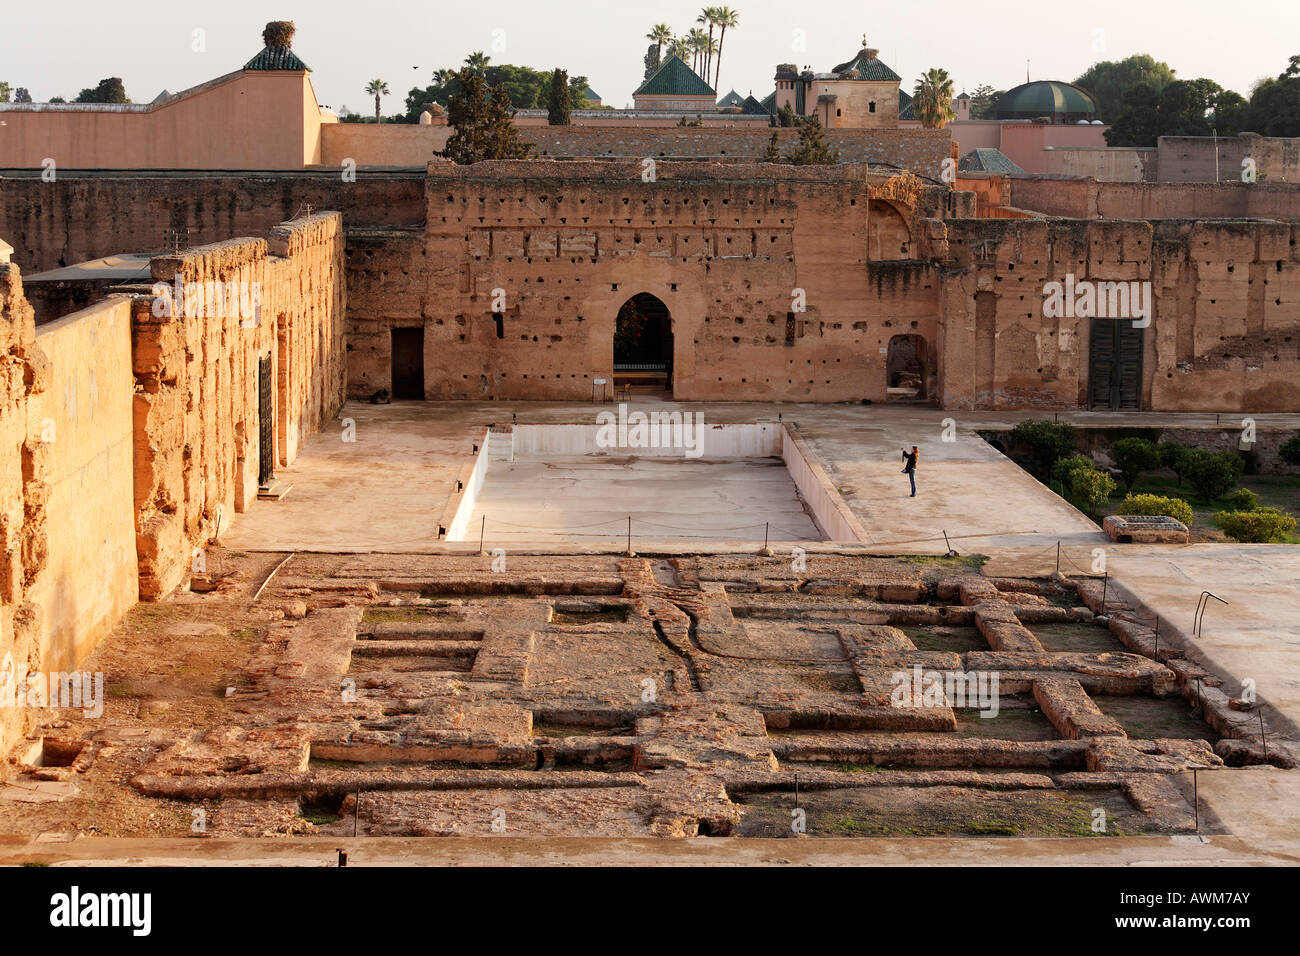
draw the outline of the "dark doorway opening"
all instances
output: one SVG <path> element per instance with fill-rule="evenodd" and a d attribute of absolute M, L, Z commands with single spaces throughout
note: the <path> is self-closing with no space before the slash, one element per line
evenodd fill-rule
<path fill-rule="evenodd" d="M 925 340 L 922 336 L 914 334 L 893 335 L 888 344 L 887 355 L 887 399 L 891 402 L 925 402 L 928 398 L 926 384 L 927 349 Z"/>
<path fill-rule="evenodd" d="M 672 390 L 673 356 L 673 338 L 670 312 L 662 301 L 649 293 L 640 293 L 627 300 L 618 311 L 614 336 L 614 385 L 652 391 Z"/>
<path fill-rule="evenodd" d="M 412 328 L 393 328 L 391 334 L 392 398 L 398 400 L 425 400 L 424 367 L 424 327 Z"/>
<path fill-rule="evenodd" d="M 259 458 L 258 483 L 260 487 L 268 487 L 274 475 L 275 448 L 274 443 L 274 406 L 272 390 L 272 361 L 270 355 L 259 358 L 258 375 Z"/>
<path fill-rule="evenodd" d="M 1089 371 L 1089 407 L 1094 409 L 1141 410 L 1143 329 L 1134 327 L 1132 320 L 1124 319 L 1116 320 L 1094 319 L 1091 325 Z"/>

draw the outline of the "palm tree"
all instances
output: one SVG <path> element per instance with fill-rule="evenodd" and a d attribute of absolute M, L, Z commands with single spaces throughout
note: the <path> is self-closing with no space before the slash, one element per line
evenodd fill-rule
<path fill-rule="evenodd" d="M 914 113 L 925 128 L 936 129 L 943 128 L 957 116 L 951 105 L 954 87 L 953 82 L 946 70 L 932 68 L 916 81 L 914 89 Z"/>
<path fill-rule="evenodd" d="M 692 66 L 698 74 L 702 65 L 704 53 L 704 47 L 708 41 L 707 37 L 703 31 L 698 28 L 694 28 L 689 31 L 687 38 L 693 57 Z"/>
<path fill-rule="evenodd" d="M 663 47 L 666 43 L 670 43 L 673 39 L 673 33 L 670 27 L 666 24 L 656 24 L 646 36 L 647 39 L 657 44 L 657 57 L 662 60 Z"/>
<path fill-rule="evenodd" d="M 365 92 L 374 96 L 375 104 L 375 115 L 377 124 L 381 122 L 381 96 L 385 96 L 389 94 L 389 88 L 387 83 L 380 79 L 373 79 L 365 88 Z"/>
<path fill-rule="evenodd" d="M 668 44 L 668 52 L 669 56 L 675 56 L 685 62 L 688 61 L 690 53 L 690 41 L 685 37 L 678 36 L 671 39 Z"/>
<path fill-rule="evenodd" d="M 482 51 L 475 51 L 465 58 L 465 65 L 470 71 L 479 75 L 484 75 L 491 58 Z"/>
<path fill-rule="evenodd" d="M 707 24 L 709 41 L 704 64 L 705 77 L 708 77 L 712 60 L 712 56 L 716 51 L 716 47 L 713 42 L 713 32 L 717 22 L 716 17 L 718 7 L 704 7 L 695 21 L 700 24 Z"/>
<path fill-rule="evenodd" d="M 715 20 L 721 31 L 719 38 L 719 45 L 717 57 L 717 64 L 713 86 L 717 90 L 720 74 L 722 46 L 725 39 L 725 34 L 728 27 L 737 28 L 739 24 L 739 14 L 731 8 L 724 6 L 715 10 Z"/>

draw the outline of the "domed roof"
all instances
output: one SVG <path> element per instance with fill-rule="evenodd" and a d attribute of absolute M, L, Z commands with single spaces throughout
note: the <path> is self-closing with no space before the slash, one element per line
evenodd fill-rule
<path fill-rule="evenodd" d="M 996 119 L 1035 119 L 1041 117 L 1050 117 L 1054 123 L 1074 123 L 1080 120 L 1093 120 L 1098 112 L 1098 105 L 1092 94 L 1080 87 L 1062 81 L 1033 81 L 1007 91 L 998 101 L 995 111 Z"/>

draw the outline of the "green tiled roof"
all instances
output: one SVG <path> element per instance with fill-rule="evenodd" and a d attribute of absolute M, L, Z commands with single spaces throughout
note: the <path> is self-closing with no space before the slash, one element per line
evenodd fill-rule
<path fill-rule="evenodd" d="M 863 48 L 852 60 L 835 67 L 834 73 L 842 73 L 850 69 L 856 70 L 862 80 L 882 82 L 890 81 L 895 82 L 900 82 L 902 78 L 874 55 L 869 55 L 872 51 Z"/>
<path fill-rule="evenodd" d="M 735 107 L 739 107 L 743 105 L 744 99 L 733 89 L 717 103 L 719 108 Z"/>
<path fill-rule="evenodd" d="M 768 113 L 773 113 L 776 111 L 775 106 L 775 90 L 761 101 L 764 111 Z"/>
<path fill-rule="evenodd" d="M 751 94 L 744 101 L 742 105 L 742 113 L 748 115 L 767 115 L 769 111 Z"/>
<path fill-rule="evenodd" d="M 905 119 L 912 120 L 916 119 L 913 101 L 912 97 L 900 88 L 899 93 L 899 120 Z"/>
<path fill-rule="evenodd" d="M 682 60 L 675 56 L 670 56 L 664 65 L 635 91 L 633 95 L 704 96 L 715 96 L 714 90 Z"/>
<path fill-rule="evenodd" d="M 1003 95 L 996 105 L 995 114 L 998 119 L 1034 118 L 1040 116 L 1050 116 L 1062 119 L 1095 118 L 1098 108 L 1093 96 L 1085 90 L 1072 84 L 1058 81 L 1033 81 L 1014 88 Z"/>
<path fill-rule="evenodd" d="M 265 47 L 261 52 L 245 64 L 244 70 L 271 71 L 305 71 L 310 72 L 310 68 L 288 47 Z"/>
<path fill-rule="evenodd" d="M 981 171 L 1007 175 L 1024 175 L 1025 171 L 1006 156 L 1000 150 L 993 148 L 977 148 L 972 150 L 960 159 L 958 166 L 959 171 Z"/>

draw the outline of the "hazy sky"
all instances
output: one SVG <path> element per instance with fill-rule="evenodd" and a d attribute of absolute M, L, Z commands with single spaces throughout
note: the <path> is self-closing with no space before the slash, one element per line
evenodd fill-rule
<path fill-rule="evenodd" d="M 408 89 L 429 84 L 433 68 L 459 65 L 469 51 L 484 49 L 493 60 L 587 75 L 608 106 L 631 106 L 631 93 L 641 81 L 647 31 L 663 21 L 682 34 L 691 28 L 702 4 L 663 0 L 645 5 L 614 0 L 480 0 L 476 3 L 322 0 L 306 3 L 224 0 L 220 4 L 149 0 L 67 0 L 56 5 L 5 1 L 0 10 L 0 80 L 29 88 L 38 102 L 59 94 L 69 99 L 106 76 L 121 76 L 132 100 L 147 103 L 163 89 L 175 92 L 239 68 L 261 48 L 261 27 L 271 17 L 296 21 L 295 50 L 313 70 L 312 81 L 321 104 L 367 112 L 374 106 L 362 87 L 374 76 L 386 80 L 394 94 L 384 101 L 384 113 L 401 111 Z M 764 96 L 772 90 L 774 65 L 789 61 L 824 72 L 857 53 L 863 32 L 910 88 L 919 72 L 941 66 L 954 77 L 958 91 L 986 83 L 1003 90 L 1024 81 L 1027 58 L 1031 78 L 1075 79 L 1092 62 L 1146 52 L 1169 63 L 1182 79 L 1206 76 L 1247 96 L 1255 79 L 1282 72 L 1290 55 L 1300 52 L 1300 1 L 1278 0 L 1233 4 L 1218 0 L 1085 0 L 1069 4 L 1015 0 L 979 4 L 954 0 L 885 5 L 879 12 L 851 0 L 823 0 L 819 3 L 732 0 L 741 25 L 726 35 L 719 88 Z M 202 30 L 206 50 L 195 52 L 195 30 Z"/>

